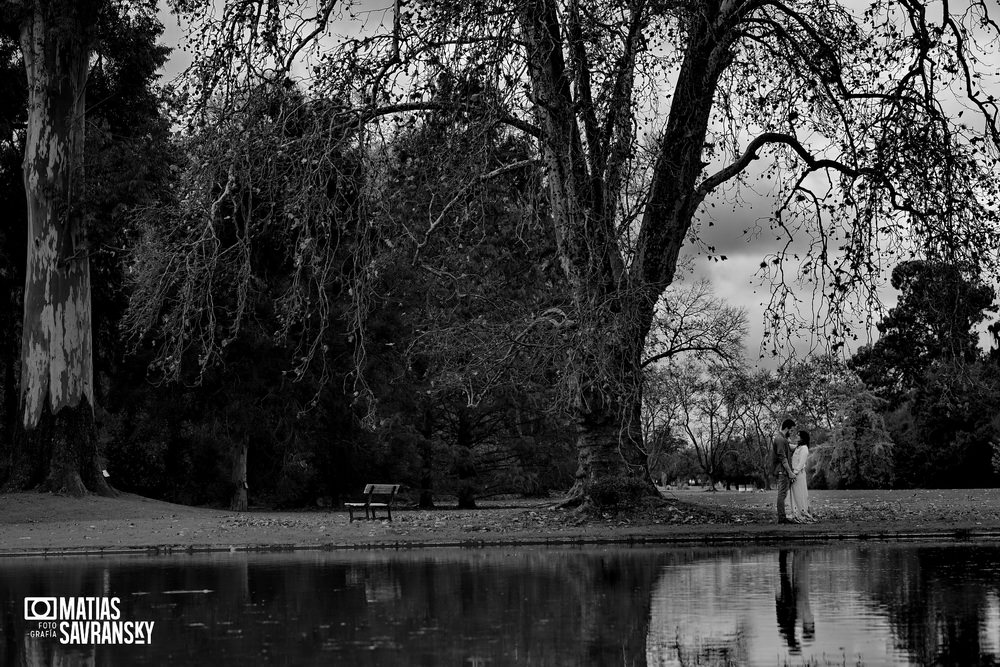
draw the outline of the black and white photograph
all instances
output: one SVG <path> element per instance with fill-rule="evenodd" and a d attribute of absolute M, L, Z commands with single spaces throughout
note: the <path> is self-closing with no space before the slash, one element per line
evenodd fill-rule
<path fill-rule="evenodd" d="M 996 0 L 0 0 L 0 667 L 281 666 L 957 667 L 1000 664 L 1000 11 Z"/>

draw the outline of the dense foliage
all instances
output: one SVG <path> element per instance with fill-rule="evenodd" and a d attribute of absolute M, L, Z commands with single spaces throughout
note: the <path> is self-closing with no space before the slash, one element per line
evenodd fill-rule
<path fill-rule="evenodd" d="M 900 293 L 898 302 L 879 325 L 880 337 L 872 346 L 861 349 L 850 362 L 873 392 L 884 401 L 883 413 L 895 444 L 894 465 L 898 484 L 906 486 L 978 487 L 996 484 L 998 471 L 992 465 L 993 443 L 998 436 L 996 416 L 1000 403 L 1000 386 L 997 382 L 997 353 L 984 354 L 979 342 L 983 322 L 997 312 L 996 293 L 988 283 L 962 265 L 941 260 L 924 260 L 902 263 L 893 270 L 892 284 Z"/>

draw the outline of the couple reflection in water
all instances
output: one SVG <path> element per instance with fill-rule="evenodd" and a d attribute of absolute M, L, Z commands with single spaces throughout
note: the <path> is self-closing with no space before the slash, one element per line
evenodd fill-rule
<path fill-rule="evenodd" d="M 812 643 L 815 638 L 815 623 L 809 600 L 809 553 L 804 551 L 780 550 L 779 555 L 779 584 L 776 593 L 776 610 L 778 631 L 787 644 L 790 654 L 797 654 L 801 652 L 801 647 Z M 797 630 L 801 627 L 801 633 Z"/>

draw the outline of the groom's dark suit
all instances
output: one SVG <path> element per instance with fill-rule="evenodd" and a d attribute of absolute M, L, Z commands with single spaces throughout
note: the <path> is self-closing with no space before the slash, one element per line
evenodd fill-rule
<path fill-rule="evenodd" d="M 774 473 L 777 475 L 778 493 L 776 508 L 778 522 L 788 522 L 785 507 L 785 501 L 788 493 L 790 480 L 792 451 L 788 437 L 783 432 L 779 432 L 772 438 L 772 461 Z"/>

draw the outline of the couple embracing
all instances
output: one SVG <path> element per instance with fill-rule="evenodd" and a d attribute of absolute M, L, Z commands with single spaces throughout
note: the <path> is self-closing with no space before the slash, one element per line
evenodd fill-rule
<path fill-rule="evenodd" d="M 793 440 L 792 433 L 796 425 L 792 419 L 785 419 L 781 425 L 781 429 L 772 439 L 772 459 L 778 482 L 777 511 L 777 523 L 812 523 L 816 521 L 809 509 L 808 491 L 806 479 L 806 466 L 810 437 L 808 431 L 799 431 Z M 786 514 L 785 499 L 788 497 L 790 514 Z"/>

